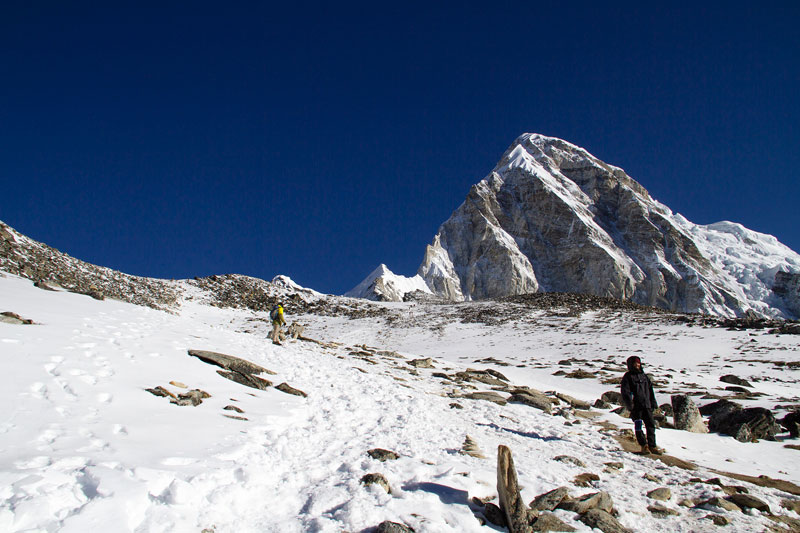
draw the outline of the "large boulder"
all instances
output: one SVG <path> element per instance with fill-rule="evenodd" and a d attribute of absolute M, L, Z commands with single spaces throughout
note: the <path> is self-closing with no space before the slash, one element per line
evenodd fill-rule
<path fill-rule="evenodd" d="M 774 436 L 781 431 L 774 416 L 768 409 L 756 407 L 726 412 L 719 412 L 709 420 L 709 428 L 713 431 L 733 436 L 737 440 L 741 442 L 755 442 L 761 439 L 774 440 Z"/>
<path fill-rule="evenodd" d="M 792 437 L 797 438 L 800 434 L 800 411 L 794 411 L 789 413 L 780 420 L 780 424 L 788 431 Z"/>
<path fill-rule="evenodd" d="M 681 394 L 671 396 L 671 403 L 673 414 L 673 418 L 675 429 L 698 433 L 707 433 L 708 430 L 697 407 L 689 396 Z"/>
<path fill-rule="evenodd" d="M 536 511 L 528 509 L 521 496 L 515 467 L 510 449 L 503 445 L 498 445 L 497 472 L 497 488 L 500 506 L 505 515 L 507 525 L 510 533 L 529 533 L 533 530 L 530 525 L 532 519 L 539 515 Z"/>

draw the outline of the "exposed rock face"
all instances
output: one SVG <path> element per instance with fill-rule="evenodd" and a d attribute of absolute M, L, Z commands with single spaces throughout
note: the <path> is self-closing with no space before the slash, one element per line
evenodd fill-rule
<path fill-rule="evenodd" d="M 768 235 L 760 234 L 728 221 L 700 227 L 651 198 L 648 192 L 619 168 L 607 164 L 582 149 L 562 140 L 535 134 L 523 134 L 513 143 L 489 175 L 471 188 L 464 202 L 442 226 L 427 249 L 417 274 L 434 294 L 455 301 L 503 297 L 535 292 L 575 292 L 616 298 L 674 311 L 711 313 L 726 316 L 741 316 L 750 308 L 763 315 L 785 317 L 800 316 L 800 299 L 796 285 L 800 276 L 800 256 Z"/>
<path fill-rule="evenodd" d="M 793 273 L 780 271 L 775 274 L 774 285 L 773 283 L 772 291 L 782 299 L 787 309 L 795 315 L 800 317 L 800 273 Z"/>

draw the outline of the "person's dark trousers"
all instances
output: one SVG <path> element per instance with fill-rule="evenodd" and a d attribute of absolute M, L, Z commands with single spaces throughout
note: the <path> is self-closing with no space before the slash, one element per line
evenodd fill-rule
<path fill-rule="evenodd" d="M 635 435 L 638 443 L 642 446 L 646 445 L 652 448 L 656 447 L 655 428 L 655 419 L 654 421 L 652 410 L 644 408 L 635 407 L 631 414 L 631 417 L 635 425 Z M 642 428 L 642 424 L 646 429 L 646 438 Z"/>

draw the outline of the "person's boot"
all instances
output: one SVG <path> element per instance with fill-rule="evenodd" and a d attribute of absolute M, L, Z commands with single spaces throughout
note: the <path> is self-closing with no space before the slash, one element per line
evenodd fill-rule
<path fill-rule="evenodd" d="M 664 453 L 664 449 L 654 445 L 652 446 L 648 446 L 651 454 L 652 453 L 657 455 L 661 455 Z"/>
<path fill-rule="evenodd" d="M 650 447 L 646 444 L 645 443 L 642 447 L 641 453 L 644 454 L 650 454 L 651 452 L 651 451 Z"/>

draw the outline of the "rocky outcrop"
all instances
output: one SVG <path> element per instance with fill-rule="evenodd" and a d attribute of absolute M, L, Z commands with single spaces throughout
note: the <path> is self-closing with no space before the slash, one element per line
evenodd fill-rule
<path fill-rule="evenodd" d="M 796 317 L 800 317 L 800 273 L 795 273 L 780 271 L 776 273 L 772 289 L 775 294 L 780 297 L 788 310 L 793 313 Z"/>

